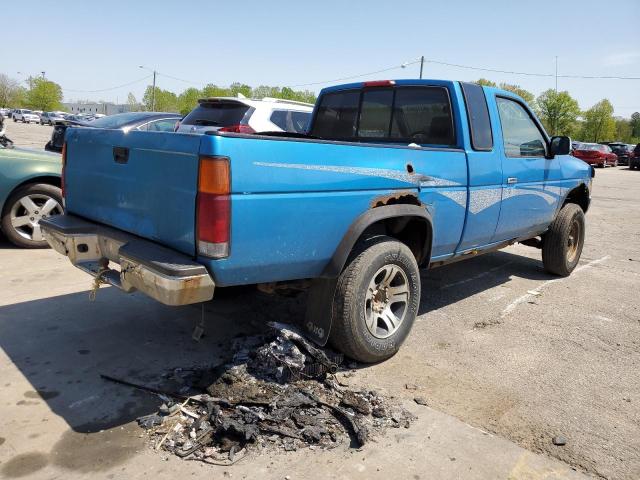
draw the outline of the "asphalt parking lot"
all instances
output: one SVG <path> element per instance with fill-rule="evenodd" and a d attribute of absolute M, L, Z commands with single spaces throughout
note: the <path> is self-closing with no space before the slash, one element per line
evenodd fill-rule
<path fill-rule="evenodd" d="M 294 451 L 274 457 L 257 456 L 230 467 L 217 467 L 165 457 L 148 449 L 134 420 L 137 416 L 154 411 L 159 403 L 154 397 L 102 381 L 101 372 L 152 385 L 170 368 L 219 363 L 224 357 L 234 336 L 261 330 L 267 320 L 295 321 L 303 314 L 302 300 L 269 296 L 246 288 L 206 304 L 207 335 L 198 344 L 191 339 L 191 330 L 201 313 L 200 307 L 166 308 L 138 294 L 125 296 L 112 288 L 101 288 L 94 303 L 87 299 L 92 280 L 51 250 L 27 251 L 0 242 L 0 478 L 131 478 L 200 475 L 258 478 L 398 478 L 595 478 L 640 479 L 640 310 L 637 291 L 640 284 L 640 172 L 620 167 L 597 170 L 592 207 L 587 216 L 586 243 L 579 268 L 567 279 L 554 278 L 543 271 L 539 251 L 522 245 L 424 273 L 421 313 L 406 344 L 394 358 L 381 364 L 361 368 L 347 381 L 392 394 L 419 417 L 410 430 L 394 431 L 359 450 Z M 7 135 L 19 145 L 45 145 L 50 127 L 8 123 Z M 416 385 L 428 402 L 427 408 L 415 405 L 407 385 Z M 554 446 L 550 439 L 558 434 L 567 438 L 566 446 Z"/>

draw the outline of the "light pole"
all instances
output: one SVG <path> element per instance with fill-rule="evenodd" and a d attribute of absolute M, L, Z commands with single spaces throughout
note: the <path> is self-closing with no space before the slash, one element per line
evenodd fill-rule
<path fill-rule="evenodd" d="M 151 111 L 155 111 L 155 98 L 156 78 L 156 73 L 157 73 L 155 69 L 150 69 L 141 65 L 140 64 L 139 68 L 149 70 L 153 72 L 153 77 L 152 98 L 152 102 Z"/>
<path fill-rule="evenodd" d="M 424 57 L 425 56 L 421 56 L 420 59 L 420 73 L 419 78 L 422 79 L 423 77 Z M 416 63 L 416 61 L 412 61 L 410 62 L 406 62 L 401 65 L 401 68 L 407 68 L 407 66 L 411 64 Z"/>

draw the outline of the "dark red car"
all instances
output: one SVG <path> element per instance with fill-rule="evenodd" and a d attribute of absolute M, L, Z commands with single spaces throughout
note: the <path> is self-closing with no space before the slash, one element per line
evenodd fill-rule
<path fill-rule="evenodd" d="M 595 144 L 591 143 L 581 143 L 577 149 L 573 151 L 573 155 L 591 165 L 603 167 L 610 166 L 618 166 L 618 158 L 608 145 Z"/>

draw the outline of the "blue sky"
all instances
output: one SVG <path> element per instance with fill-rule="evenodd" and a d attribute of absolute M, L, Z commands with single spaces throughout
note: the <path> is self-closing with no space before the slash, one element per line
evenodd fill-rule
<path fill-rule="evenodd" d="M 428 0 L 382 1 L 249 1 L 236 2 L 143 0 L 63 1 L 6 1 L 2 8 L 2 46 L 0 50 L 0 71 L 20 80 L 43 71 L 63 87 L 66 99 L 97 99 L 125 101 L 129 90 L 139 99 L 150 79 L 114 90 L 92 93 L 83 91 L 105 89 L 140 79 L 149 73 L 137 65 L 152 67 L 164 74 L 192 82 L 186 83 L 160 74 L 157 86 L 178 92 L 188 87 L 214 83 L 225 86 L 236 80 L 251 85 L 298 85 L 336 79 L 397 66 L 423 55 L 429 60 L 503 70 L 553 74 L 557 54 L 560 74 L 640 77 L 640 0 L 587 1 L 583 0 L 528 1 L 474 0 L 445 2 Z M 617 115 L 627 116 L 640 109 L 640 80 L 559 79 L 559 89 L 571 92 L 584 110 L 604 97 L 612 101 Z M 481 77 L 518 84 L 536 94 L 554 86 L 554 78 L 483 72 L 426 63 L 424 78 L 471 80 Z M 416 64 L 360 78 L 417 78 L 419 68 Z M 335 82 L 299 87 L 316 91 Z"/>

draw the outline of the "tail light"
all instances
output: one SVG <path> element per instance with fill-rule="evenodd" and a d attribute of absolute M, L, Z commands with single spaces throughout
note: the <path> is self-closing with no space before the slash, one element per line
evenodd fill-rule
<path fill-rule="evenodd" d="M 224 132 L 243 133 L 251 134 L 256 133 L 254 129 L 247 125 L 237 124 L 239 125 L 235 125 L 224 127 L 219 129 L 220 132 Z"/>
<path fill-rule="evenodd" d="M 230 165 L 229 158 L 216 156 L 206 157 L 200 157 L 197 200 L 197 221 L 196 225 L 198 254 L 211 258 L 226 258 L 229 254 L 231 209 L 230 190 Z"/>
<path fill-rule="evenodd" d="M 392 80 L 381 80 L 379 81 L 370 81 L 364 82 L 364 87 L 382 87 L 391 86 L 395 85 L 396 82 Z"/>
<path fill-rule="evenodd" d="M 67 150 L 67 144 L 65 141 L 63 144 L 61 155 L 61 191 L 64 202 L 65 192 L 65 172 L 67 157 L 66 158 Z"/>

